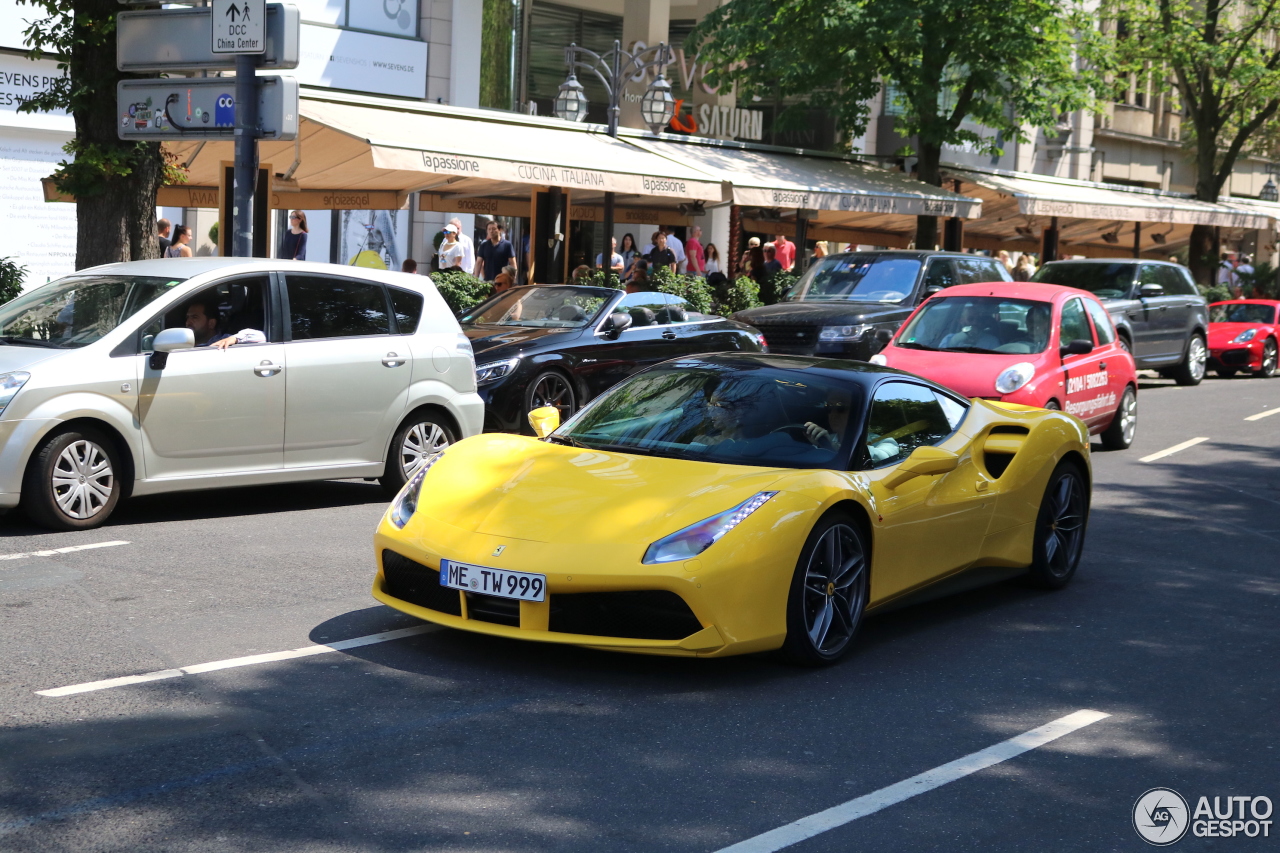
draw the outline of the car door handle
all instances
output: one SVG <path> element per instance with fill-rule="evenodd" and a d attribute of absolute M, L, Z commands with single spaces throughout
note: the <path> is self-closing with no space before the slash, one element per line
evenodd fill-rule
<path fill-rule="evenodd" d="M 264 360 L 252 370 L 260 377 L 267 378 L 275 375 L 283 371 L 284 365 L 275 364 L 269 360 Z"/>
<path fill-rule="evenodd" d="M 382 364 L 387 367 L 394 368 L 406 363 L 407 358 L 403 357 L 399 357 L 397 353 L 393 352 L 388 352 L 386 357 L 382 359 Z"/>
<path fill-rule="evenodd" d="M 666 340 L 675 340 L 677 336 L 676 332 L 669 330 L 662 332 L 662 338 Z"/>
<path fill-rule="evenodd" d="M 1099 363 L 1099 370 L 1105 371 L 1107 367 L 1107 363 L 1104 361 Z"/>

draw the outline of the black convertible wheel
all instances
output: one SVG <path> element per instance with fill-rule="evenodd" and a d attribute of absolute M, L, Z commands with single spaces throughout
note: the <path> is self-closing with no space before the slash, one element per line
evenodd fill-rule
<path fill-rule="evenodd" d="M 1277 370 L 1277 345 L 1276 341 L 1272 339 L 1268 339 L 1264 345 L 1262 361 L 1262 367 L 1258 370 L 1254 371 L 1254 376 L 1262 378 L 1268 378 L 1274 376 Z"/>
<path fill-rule="evenodd" d="M 528 387 L 526 413 L 547 406 L 554 406 L 559 412 L 562 423 L 576 412 L 576 396 L 570 381 L 558 371 L 550 370 L 537 375 Z"/>
<path fill-rule="evenodd" d="M 1089 503 L 1087 482 L 1078 465 L 1069 461 L 1063 461 L 1055 468 L 1043 497 L 1036 523 L 1033 548 L 1033 559 L 1028 578 L 1033 585 L 1047 589 L 1059 589 L 1066 586 L 1074 574 L 1082 552 L 1086 529 Z"/>
<path fill-rule="evenodd" d="M 787 604 L 787 636 L 783 649 L 794 662 L 808 665 L 832 664 L 846 653 L 861 621 L 869 593 L 868 552 L 863 534 L 853 519 L 841 513 L 833 513 L 822 520 L 811 533 L 802 552 L 794 574 Z"/>

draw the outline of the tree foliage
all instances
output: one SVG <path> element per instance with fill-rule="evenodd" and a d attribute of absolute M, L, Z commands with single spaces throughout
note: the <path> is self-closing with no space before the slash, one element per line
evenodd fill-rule
<path fill-rule="evenodd" d="M 1024 126 L 1053 128 L 1063 113 L 1090 104 L 1092 74 L 1081 73 L 1095 53 L 1096 31 L 1076 0 L 1003 0 L 994 3 L 971 0 L 732 0 L 701 21 L 690 39 L 700 45 L 707 67 L 724 69 L 709 76 L 712 83 L 732 81 L 742 104 L 754 96 L 793 98 L 797 108 L 820 107 L 834 115 L 839 129 L 854 138 L 866 131 L 872 100 L 886 83 L 901 134 L 918 139 L 919 179 L 939 187 L 942 146 L 968 144 L 978 151 L 996 153 L 1004 141 L 1026 141 Z M 936 240 L 936 217 L 921 217 L 916 245 L 932 247 Z M 975 122 L 991 131 L 980 133 Z"/>
<path fill-rule="evenodd" d="M 455 269 L 431 273 L 430 278 L 453 313 L 457 316 L 461 316 L 486 300 L 493 294 L 493 284 L 462 270 Z"/>
<path fill-rule="evenodd" d="M 15 258 L 3 256 L 0 260 L 0 304 L 6 303 L 16 298 L 21 294 L 25 277 L 28 271 L 26 267 L 19 264 Z"/>

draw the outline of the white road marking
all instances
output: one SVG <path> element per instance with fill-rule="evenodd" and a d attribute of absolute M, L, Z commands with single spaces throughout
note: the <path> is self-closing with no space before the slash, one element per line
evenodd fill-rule
<path fill-rule="evenodd" d="M 0 561 L 18 560 L 33 557 L 46 557 L 94 549 L 127 545 L 132 543 L 126 541 L 110 541 L 97 543 L 29 552 L 0 555 Z"/>
<path fill-rule="evenodd" d="M 1005 741 L 871 793 L 722 849 L 717 853 L 773 853 L 921 794 L 1008 760 L 1110 716 L 1106 713 L 1090 710 L 1081 710 Z"/>
<path fill-rule="evenodd" d="M 62 697 L 178 677 L 330 653 L 385 642 L 416 635 L 439 629 L 436 625 L 421 625 L 319 645 L 310 645 L 290 650 L 203 663 L 171 669 L 37 691 L 37 695 L 49 697 Z"/>
<path fill-rule="evenodd" d="M 1275 408 L 1244 418 L 1244 420 L 1250 422 L 1257 421 L 1275 414 L 1280 414 L 1280 408 Z"/>
<path fill-rule="evenodd" d="M 1196 445 L 1209 440 L 1209 437 L 1196 437 L 1173 446 L 1166 449 L 1139 459 L 1140 462 L 1149 462 L 1158 460 L 1172 455 Z"/>

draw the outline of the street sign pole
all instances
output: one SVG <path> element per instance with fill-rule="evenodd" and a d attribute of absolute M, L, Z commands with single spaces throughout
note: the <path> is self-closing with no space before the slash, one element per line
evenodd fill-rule
<path fill-rule="evenodd" d="M 253 251 L 254 197 L 258 166 L 258 101 L 256 83 L 256 55 L 239 53 L 236 57 L 236 106 L 233 196 L 233 233 L 232 254 L 236 257 L 252 257 Z"/>

